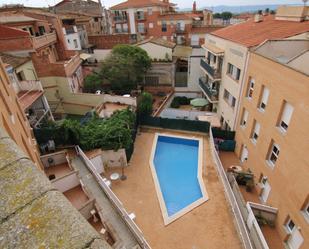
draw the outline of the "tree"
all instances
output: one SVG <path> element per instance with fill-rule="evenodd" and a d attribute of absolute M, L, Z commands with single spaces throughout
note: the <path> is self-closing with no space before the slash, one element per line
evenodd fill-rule
<path fill-rule="evenodd" d="M 153 98 L 151 94 L 147 92 L 143 92 L 140 97 L 139 100 L 138 107 L 138 111 L 139 115 L 143 116 L 147 116 L 151 114 L 152 112 Z"/>
<path fill-rule="evenodd" d="M 221 19 L 221 14 L 219 13 L 215 13 L 213 16 L 213 18 L 220 19 Z"/>
<path fill-rule="evenodd" d="M 84 81 L 84 90 L 85 92 L 94 93 L 98 90 L 102 88 L 102 76 L 96 73 L 94 73 L 87 76 L 86 77 Z"/>
<path fill-rule="evenodd" d="M 221 14 L 221 18 L 224 20 L 228 20 L 232 18 L 233 14 L 230 12 L 222 12 Z"/>
<path fill-rule="evenodd" d="M 102 62 L 101 69 L 101 74 L 106 81 L 111 84 L 111 89 L 121 94 L 125 93 L 129 93 L 132 89 L 136 89 L 138 84 L 142 82 L 147 71 L 151 66 L 151 60 L 146 51 L 138 47 L 129 45 L 118 45 L 113 48 L 110 56 Z"/>

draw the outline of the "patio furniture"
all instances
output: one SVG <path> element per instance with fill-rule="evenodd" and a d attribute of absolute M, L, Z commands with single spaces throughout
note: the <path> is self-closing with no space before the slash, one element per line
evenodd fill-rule
<path fill-rule="evenodd" d="M 129 213 L 129 217 L 131 220 L 135 220 L 136 216 L 135 213 L 131 213 L 130 215 Z"/>
<path fill-rule="evenodd" d="M 120 178 L 120 177 L 119 173 L 114 173 L 110 175 L 110 180 L 115 181 L 119 180 Z"/>
<path fill-rule="evenodd" d="M 197 107 L 203 107 L 207 105 L 208 104 L 210 103 L 206 100 L 208 99 L 201 98 L 197 98 L 192 100 L 191 99 L 190 103 L 192 106 Z"/>

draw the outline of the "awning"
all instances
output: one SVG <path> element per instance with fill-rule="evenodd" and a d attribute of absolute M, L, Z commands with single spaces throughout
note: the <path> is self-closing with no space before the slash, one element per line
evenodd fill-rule
<path fill-rule="evenodd" d="M 86 60 L 92 57 L 92 55 L 90 54 L 85 53 L 81 53 L 80 56 L 80 57 L 82 60 Z"/>
<path fill-rule="evenodd" d="M 173 55 L 173 57 L 184 58 L 189 58 L 191 56 L 192 52 L 192 48 L 187 46 L 181 46 L 177 45 L 174 50 Z"/>
<path fill-rule="evenodd" d="M 205 49 L 208 50 L 217 55 L 222 55 L 224 54 L 224 50 L 220 48 L 209 42 L 205 41 L 205 43 L 201 46 Z"/>

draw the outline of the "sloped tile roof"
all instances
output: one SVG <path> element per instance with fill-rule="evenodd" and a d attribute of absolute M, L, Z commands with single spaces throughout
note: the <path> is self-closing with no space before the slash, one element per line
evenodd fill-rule
<path fill-rule="evenodd" d="M 110 8 L 112 10 L 117 10 L 121 9 L 134 8 L 156 6 L 164 6 L 162 7 L 174 6 L 174 4 L 165 2 L 158 0 L 129 0 L 116 5 L 115 5 Z"/>
<path fill-rule="evenodd" d="M 245 22 L 227 27 L 216 31 L 211 33 L 211 34 L 224 39 L 229 40 L 233 42 L 241 44 L 247 47 L 252 47 L 256 46 L 260 44 L 266 40 L 273 39 L 281 39 L 294 36 L 309 31 L 309 21 L 297 22 L 294 21 L 276 20 L 273 15 L 263 16 L 263 21 L 257 23 L 252 19 Z"/>
<path fill-rule="evenodd" d="M 24 37 L 28 37 L 30 36 L 28 32 L 18 29 L 10 27 L 4 26 L 5 25 L 0 25 L 0 38 L 9 38 Z"/>

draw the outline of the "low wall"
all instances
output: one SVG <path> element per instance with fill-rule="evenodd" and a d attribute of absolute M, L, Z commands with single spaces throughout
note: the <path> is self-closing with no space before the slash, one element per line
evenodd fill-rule
<path fill-rule="evenodd" d="M 100 174 L 104 172 L 104 168 L 103 164 L 102 155 L 99 155 L 90 159 L 92 163 L 96 169 L 96 171 Z"/>
<path fill-rule="evenodd" d="M 113 95 L 105 94 L 103 95 L 104 99 L 104 103 L 108 102 L 113 103 L 117 103 L 124 104 L 136 107 L 137 105 L 137 99 L 132 97 L 125 97 L 117 95 Z"/>
<path fill-rule="evenodd" d="M 58 152 L 42 156 L 40 158 L 44 167 L 48 167 L 53 166 L 49 164 L 48 161 L 49 158 L 52 158 L 54 161 L 53 165 L 57 165 L 65 163 L 67 163 L 66 152 L 67 151 L 62 151 Z"/>
<path fill-rule="evenodd" d="M 207 116 L 214 115 L 213 113 L 209 112 L 198 111 L 192 110 L 184 110 L 172 108 L 166 108 L 161 112 L 160 117 L 164 118 L 179 119 L 197 120 L 198 116 Z"/>
<path fill-rule="evenodd" d="M 94 49 L 94 55 L 93 53 L 94 59 L 95 59 L 99 62 L 100 62 L 104 60 L 110 55 L 111 51 L 111 49 Z"/>
<path fill-rule="evenodd" d="M 87 220 L 92 217 L 91 213 L 89 212 L 94 209 L 95 209 L 95 199 L 90 199 L 92 200 L 88 200 L 78 211 L 83 215 L 86 220 Z"/>
<path fill-rule="evenodd" d="M 119 149 L 118 151 L 108 150 L 102 151 L 102 154 L 103 164 L 107 165 L 110 168 L 118 167 L 122 167 L 122 160 L 123 160 L 124 167 L 125 166 L 127 166 L 127 161 L 125 149 Z M 122 157 L 123 159 L 121 159 Z"/>
<path fill-rule="evenodd" d="M 76 171 L 73 172 L 67 175 L 60 178 L 56 179 L 52 181 L 52 185 L 58 190 L 63 193 L 71 189 L 80 185 L 79 177 L 78 176 L 78 172 Z"/>

